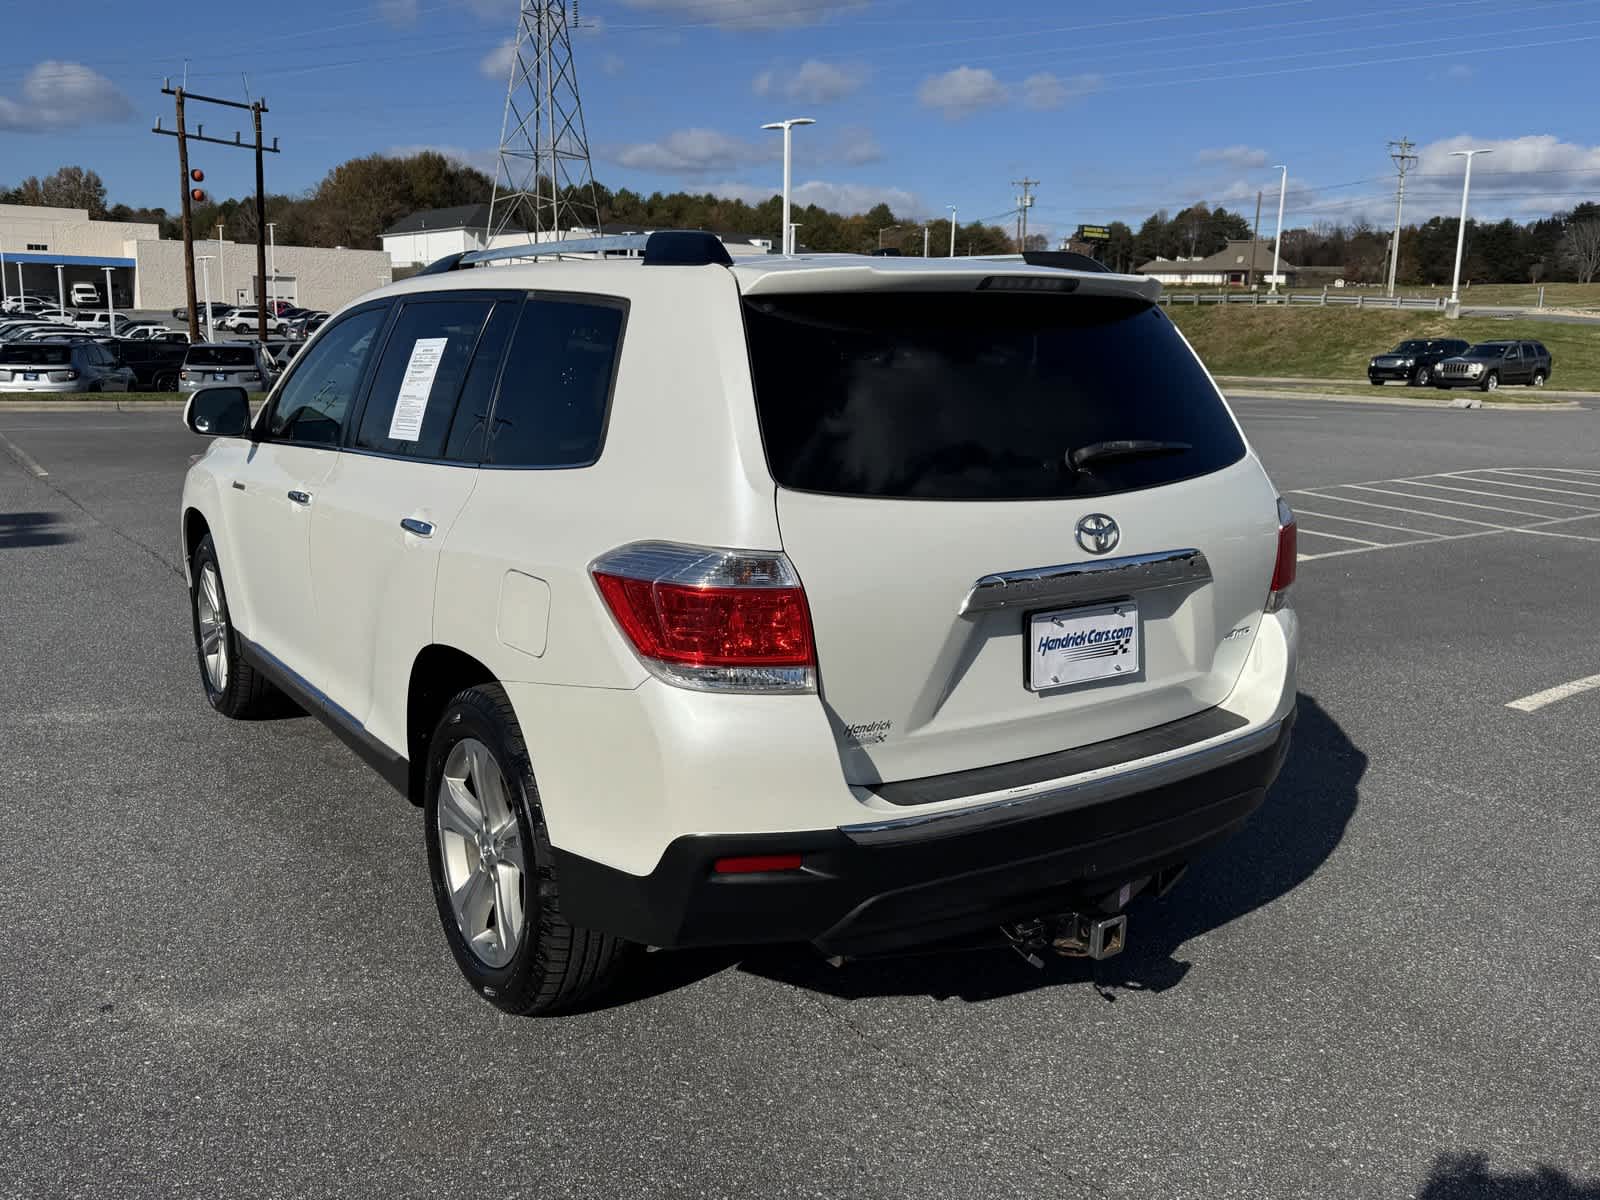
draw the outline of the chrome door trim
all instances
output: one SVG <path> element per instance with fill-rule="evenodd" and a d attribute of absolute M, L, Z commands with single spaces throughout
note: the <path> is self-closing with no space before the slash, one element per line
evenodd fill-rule
<path fill-rule="evenodd" d="M 983 576 L 972 586 L 959 608 L 960 615 L 1007 609 L 1085 602 L 1169 587 L 1196 585 L 1211 582 L 1212 576 L 1205 554 L 1196 548 L 1183 549 L 1003 572 Z"/>

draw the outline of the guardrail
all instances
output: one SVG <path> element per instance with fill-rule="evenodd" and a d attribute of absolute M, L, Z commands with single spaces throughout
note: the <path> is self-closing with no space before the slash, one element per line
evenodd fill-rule
<path fill-rule="evenodd" d="M 1368 296 L 1360 293 L 1346 295 L 1328 291 L 1318 294 L 1288 293 L 1277 294 L 1241 291 L 1215 294 L 1164 292 L 1159 302 L 1168 306 L 1186 304 L 1200 305 L 1209 304 L 1283 305 L 1288 306 L 1300 305 L 1432 311 L 1445 311 L 1446 298 Z"/>

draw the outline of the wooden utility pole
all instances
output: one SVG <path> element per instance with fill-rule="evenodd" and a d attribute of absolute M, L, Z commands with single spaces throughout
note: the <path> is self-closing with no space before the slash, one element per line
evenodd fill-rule
<path fill-rule="evenodd" d="M 1249 267 L 1247 274 L 1247 286 L 1253 288 L 1256 282 L 1255 278 L 1257 251 L 1259 240 L 1259 226 L 1263 192 L 1258 188 L 1258 193 Z"/>
<path fill-rule="evenodd" d="M 267 322 L 267 279 L 266 246 L 267 233 L 265 217 L 262 118 L 265 103 L 255 102 L 251 107 L 253 117 L 255 148 L 256 224 L 258 323 L 258 338 L 264 343 L 268 337 Z"/>
<path fill-rule="evenodd" d="M 195 262 L 191 218 L 192 212 L 185 114 L 184 92 L 181 87 L 174 92 L 182 192 L 181 213 L 181 229 L 184 248 L 186 309 L 191 344 L 199 341 L 199 332 L 195 278 Z"/>
<path fill-rule="evenodd" d="M 190 140 L 242 149 L 251 148 L 237 131 L 232 141 L 203 136 L 203 124 L 193 134 L 187 131 L 184 122 L 185 99 L 193 101 L 250 111 L 253 117 L 256 161 L 257 281 L 258 335 L 263 342 L 266 338 L 266 243 L 263 153 L 280 153 L 277 138 L 270 147 L 263 144 L 260 116 L 269 110 L 264 100 L 255 100 L 248 103 L 188 93 L 183 88 L 173 89 L 168 81 L 162 92 L 176 97 L 177 131 L 164 130 L 159 121 L 153 132 L 178 138 L 180 165 L 184 180 L 182 222 L 185 246 L 186 292 L 188 303 L 191 342 L 199 340 L 197 305 L 195 290 L 190 185 L 187 145 Z"/>

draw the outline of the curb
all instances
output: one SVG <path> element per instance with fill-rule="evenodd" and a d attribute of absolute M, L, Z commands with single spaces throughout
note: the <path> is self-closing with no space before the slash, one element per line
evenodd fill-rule
<path fill-rule="evenodd" d="M 1237 397 L 1339 403 L 1357 405 L 1397 407 L 1439 411 L 1464 407 L 1449 400 L 1392 399 L 1360 396 L 1327 394 L 1311 391 L 1245 387 L 1224 388 L 1224 395 L 1230 399 Z M 1571 400 L 1525 403 L 1481 402 L 1476 406 L 1483 409 L 1507 412 L 1563 412 L 1588 411 L 1584 405 Z"/>
<path fill-rule="evenodd" d="M 1216 381 L 1225 388 L 1278 385 L 1293 389 L 1339 388 L 1357 386 L 1360 381 L 1298 377 L 1270 377 L 1227 375 L 1215 375 Z M 1563 400 L 1587 401 L 1600 403 L 1600 392 L 1548 388 L 1538 389 L 1538 394 Z M 1381 388 L 1372 388 L 1374 400 L 1386 392 L 1405 391 L 1414 395 L 1425 394 L 1428 389 L 1406 388 L 1386 384 Z M 1465 389 L 1430 389 L 1453 391 L 1471 391 Z"/>
<path fill-rule="evenodd" d="M 82 400 L 40 401 L 28 400 L 0 400 L 0 412 L 127 412 L 182 411 L 187 401 L 140 401 L 126 402 L 114 400 Z"/>

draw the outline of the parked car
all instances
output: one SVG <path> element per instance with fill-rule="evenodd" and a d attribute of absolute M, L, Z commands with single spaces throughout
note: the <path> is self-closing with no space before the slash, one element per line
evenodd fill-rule
<path fill-rule="evenodd" d="M 278 369 L 283 370 L 304 345 L 304 341 L 291 339 L 269 339 L 265 344 L 268 353 L 272 358 Z"/>
<path fill-rule="evenodd" d="M 75 310 L 66 309 L 58 307 L 47 307 L 37 311 L 36 316 L 40 319 L 66 325 L 74 324 L 77 314 Z"/>
<path fill-rule="evenodd" d="M 68 294 L 69 301 L 75 307 L 90 307 L 102 304 L 101 296 L 96 285 L 88 282 L 74 282 L 70 287 Z"/>
<path fill-rule="evenodd" d="M 1434 385 L 1443 389 L 1466 386 L 1477 387 L 1486 392 L 1496 390 L 1504 384 L 1521 384 L 1542 388 L 1552 375 L 1554 361 L 1542 342 L 1498 340 L 1474 344 L 1464 352 L 1439 363 L 1434 375 Z"/>
<path fill-rule="evenodd" d="M 1430 384 L 1437 364 L 1444 359 L 1461 354 L 1469 348 L 1469 344 L 1463 339 L 1436 339 L 1410 339 L 1403 341 L 1389 352 L 1372 357 L 1369 361 L 1368 376 L 1370 383 L 1380 386 L 1388 380 L 1399 380 L 1415 386 L 1426 386 Z"/>
<path fill-rule="evenodd" d="M 307 338 L 325 323 L 329 314 L 322 311 L 312 311 L 303 313 L 287 322 L 286 331 L 291 337 Z"/>
<path fill-rule="evenodd" d="M 117 337 L 125 336 L 126 332 L 135 327 L 136 321 L 122 313 L 108 313 L 104 310 L 79 312 L 72 321 L 75 328 L 92 333 L 102 333 Z"/>
<path fill-rule="evenodd" d="M 0 340 L 9 341 L 20 340 L 36 332 L 59 335 L 68 331 L 60 323 L 45 321 L 22 321 L 0 327 Z"/>
<path fill-rule="evenodd" d="M 259 329 L 259 314 L 255 308 L 239 308 L 231 311 L 224 317 L 217 320 L 216 325 L 218 329 L 239 333 L 256 333 Z M 266 327 L 269 333 L 281 333 L 285 325 L 281 318 L 269 313 L 266 317 Z"/>
<path fill-rule="evenodd" d="M 250 392 L 264 391 L 276 375 L 276 366 L 258 343 L 237 342 L 233 343 L 197 343 L 187 347 L 179 374 L 178 391 L 188 395 L 203 387 L 229 385 L 241 387 Z"/>
<path fill-rule="evenodd" d="M 155 323 L 133 323 L 122 331 L 119 336 L 125 340 L 154 340 L 162 338 L 173 332 L 164 325 Z"/>
<path fill-rule="evenodd" d="M 75 393 L 80 392 L 124 392 L 130 390 L 133 374 L 129 368 L 118 365 L 108 349 L 87 338 L 70 341 L 10 343 L 0 348 L 0 391 Z"/>
<path fill-rule="evenodd" d="M 179 374 L 184 365 L 189 348 L 183 343 L 147 340 L 121 340 L 111 343 L 109 347 L 120 365 L 130 368 L 134 375 L 134 386 L 141 391 L 174 392 L 178 390 Z"/>
<path fill-rule="evenodd" d="M 300 353 L 253 421 L 242 389 L 205 387 L 189 400 L 185 423 L 215 439 L 187 474 L 179 516 L 203 695 L 230 718 L 267 710 L 280 690 L 333 727 L 422 811 L 424 842 L 444 937 L 470 985 L 505 1010 L 537 1013 L 580 1003 L 611 979 L 630 948 L 804 941 L 844 958 L 988 930 L 1030 955 L 1052 946 L 1100 957 L 1121 948 L 1128 898 L 1170 887 L 1184 862 L 1228 836 L 1260 802 L 1285 755 L 1296 700 L 1295 523 L 1209 376 L 1159 305 L 1155 281 L 997 260 L 850 256 L 733 260 L 711 235 L 652 233 L 635 260 L 546 262 L 418 275 L 343 308 Z"/>
<path fill-rule="evenodd" d="M 9 296 L 0 307 L 4 312 L 17 314 L 34 313 L 46 308 L 55 307 L 54 301 L 35 294 Z"/>

